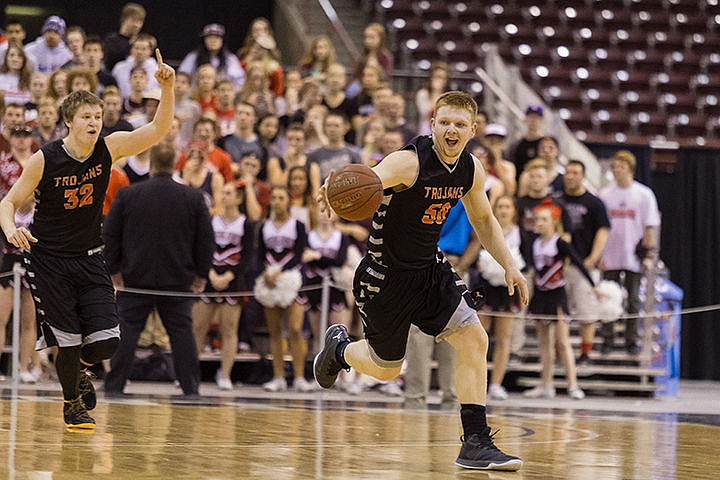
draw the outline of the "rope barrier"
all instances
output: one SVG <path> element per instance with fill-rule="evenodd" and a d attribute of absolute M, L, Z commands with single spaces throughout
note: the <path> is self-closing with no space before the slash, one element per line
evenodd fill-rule
<path fill-rule="evenodd" d="M 630 319 L 638 319 L 653 318 L 661 320 L 669 314 L 674 314 L 674 311 L 656 311 L 652 313 L 643 312 L 632 314 L 628 313 L 613 317 L 612 319 L 604 319 L 600 318 L 596 315 L 568 315 L 572 320 L 585 321 L 593 321 L 597 322 Z M 485 316 L 494 317 L 522 316 L 524 320 L 558 320 L 558 315 L 523 315 L 519 313 L 503 312 L 490 312 L 480 311 L 479 313 Z M 693 307 L 682 309 L 678 312 L 682 316 L 720 310 L 720 304 L 714 304 L 705 306 Z"/>
<path fill-rule="evenodd" d="M 157 290 L 144 289 L 125 287 L 119 287 L 115 290 L 122 292 L 128 293 L 150 295 L 170 297 L 201 298 L 226 298 L 253 297 L 254 293 L 251 291 L 225 292 L 196 293 L 192 292 L 180 292 Z M 316 286 L 303 287 L 298 290 L 298 292 L 314 291 L 322 289 L 322 285 L 318 285 Z"/>
<path fill-rule="evenodd" d="M 254 292 L 248 291 L 201 293 L 167 291 L 121 287 L 116 290 L 127 293 L 173 297 L 196 298 L 229 298 L 254 297 Z M 661 319 L 671 312 L 655 312 L 651 314 L 641 312 L 634 314 L 623 314 L 612 319 L 612 320 L 637 319 L 641 319 L 653 317 L 657 319 Z M 705 305 L 707 306 L 690 307 L 680 310 L 679 313 L 682 316 L 715 311 L 720 311 L 720 304 Z M 556 320 L 559 318 L 555 315 L 521 315 L 526 320 Z M 520 316 L 520 314 L 514 314 L 507 312 L 490 312 L 480 311 L 483 316 L 494 317 Z M 595 315 L 580 315 L 576 316 L 571 316 L 572 320 L 583 321 L 603 321 Z M 322 285 L 301 287 L 298 292 L 314 291 L 322 289 Z M 1 272 L 0 278 L 11 277 L 13 272 Z M 331 282 L 331 286 L 343 290 L 340 286 Z"/>

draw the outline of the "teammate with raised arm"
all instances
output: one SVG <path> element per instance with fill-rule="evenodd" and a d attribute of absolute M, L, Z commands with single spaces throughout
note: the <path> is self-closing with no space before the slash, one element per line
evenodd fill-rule
<path fill-rule="evenodd" d="M 326 332 L 324 349 L 315 357 L 314 370 L 316 379 L 323 388 L 331 388 L 340 370 L 352 368 L 381 380 L 391 380 L 399 374 L 404 357 L 410 323 L 415 324 L 425 333 L 435 336 L 437 341 L 447 340 L 457 351 L 455 381 L 464 435 L 460 453 L 455 463 L 463 468 L 517 470 L 523 464 L 519 458 L 504 454 L 495 446 L 486 419 L 487 353 L 488 337 L 477 316 L 478 301 L 469 291 L 437 246 L 441 229 L 449 209 L 462 199 L 469 219 L 484 246 L 505 270 L 505 279 L 511 296 L 517 286 L 523 303 L 528 304 L 527 282 L 514 263 L 484 190 L 485 174 L 479 160 L 465 150 L 466 143 L 475 135 L 477 106 L 470 96 L 462 92 L 446 92 L 436 101 L 431 126 L 432 135 L 415 139 L 401 150 L 390 154 L 373 169 L 381 180 L 385 196 L 374 217 L 367 254 L 356 270 L 353 291 L 364 325 L 365 339 L 351 343 L 344 325 L 331 325 Z M 325 183 L 318 197 L 322 212 L 329 209 Z"/>
<path fill-rule="evenodd" d="M 96 394 L 87 372 L 88 367 L 112 356 L 118 344 L 119 334 L 118 319 L 113 287 L 102 252 L 101 225 L 103 203 L 113 161 L 142 152 L 161 140 L 171 126 L 174 106 L 174 69 L 163 63 L 160 51 L 155 50 L 159 68 L 154 76 L 161 86 L 162 96 L 153 122 L 131 132 L 116 132 L 100 139 L 104 102 L 92 93 L 80 91 L 69 94 L 62 104 L 63 119 L 69 131 L 65 138 L 49 143 L 29 158 L 19 179 L 0 203 L 0 224 L 9 241 L 16 246 L 25 250 L 25 263 L 36 306 L 39 336 L 37 349 L 59 346 L 56 367 L 64 398 L 64 419 L 68 429 L 94 429 L 95 421 L 88 413 L 96 405 Z M 35 219 L 29 228 L 15 228 L 14 213 L 34 191 L 36 202 Z"/>

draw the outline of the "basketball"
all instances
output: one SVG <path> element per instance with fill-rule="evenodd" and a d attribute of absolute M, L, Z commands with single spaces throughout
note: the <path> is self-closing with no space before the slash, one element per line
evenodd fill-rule
<path fill-rule="evenodd" d="M 330 206 L 340 217 L 352 221 L 362 220 L 372 216 L 379 206 L 383 198 L 383 190 L 380 178 L 368 166 L 357 164 L 352 164 L 343 168 L 338 172 L 332 173 L 329 179 L 327 189 L 327 198 Z"/>

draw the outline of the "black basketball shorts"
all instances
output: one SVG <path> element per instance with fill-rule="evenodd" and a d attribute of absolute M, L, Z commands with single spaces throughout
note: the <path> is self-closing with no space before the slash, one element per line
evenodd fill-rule
<path fill-rule="evenodd" d="M 425 268 L 417 270 L 404 270 L 390 269 L 379 264 L 368 255 L 359 264 L 354 277 L 353 292 L 360 314 L 373 361 L 379 366 L 386 368 L 400 367 L 404 358 L 410 324 L 416 325 L 425 333 L 436 337 L 439 342 L 461 327 L 479 322 L 476 311 L 480 306 L 442 253 L 438 252 L 434 261 Z"/>
<path fill-rule="evenodd" d="M 30 250 L 25 256 L 25 264 L 27 276 L 37 313 L 38 331 L 37 350 L 52 346 L 69 347 L 82 345 L 112 338 L 119 338 L 118 316 L 113 286 L 102 251 L 84 256 L 65 258 Z"/>

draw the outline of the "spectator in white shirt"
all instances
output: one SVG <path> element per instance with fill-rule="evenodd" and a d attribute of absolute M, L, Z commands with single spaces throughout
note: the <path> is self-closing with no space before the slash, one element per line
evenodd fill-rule
<path fill-rule="evenodd" d="M 42 28 L 42 35 L 25 47 L 25 51 L 31 59 L 36 71 L 47 72 L 51 72 L 58 69 L 73 58 L 73 54 L 64 42 L 62 37 L 65 35 L 66 25 L 65 21 L 61 17 L 55 16 L 50 16 L 46 20 Z"/>
<path fill-rule="evenodd" d="M 130 55 L 127 59 L 117 63 L 112 70 L 112 75 L 116 80 L 121 94 L 124 98 L 129 96 L 131 92 L 130 78 L 133 67 L 141 65 L 147 74 L 148 82 L 145 90 L 161 88 L 153 76 L 158 68 L 157 62 L 152 56 L 157 44 L 155 37 L 147 34 L 139 34 L 131 43 Z"/>
<path fill-rule="evenodd" d="M 602 257 L 602 263 L 605 278 L 624 284 L 628 294 L 628 303 L 627 314 L 639 313 L 640 303 L 638 294 L 641 276 L 641 260 L 653 260 L 657 258 L 658 239 L 657 232 L 660 226 L 660 216 L 655 195 L 650 188 L 634 180 L 636 161 L 635 156 L 627 150 L 620 150 L 611 157 L 611 169 L 616 183 L 605 188 L 600 194 L 600 198 L 605 204 L 611 224 L 609 235 Z M 637 336 L 637 319 L 626 319 L 625 324 L 625 346 L 628 353 L 634 354 L 638 353 Z M 614 339 L 613 322 L 604 323 L 601 333 L 604 339 L 603 352 L 608 353 L 612 348 Z"/>

